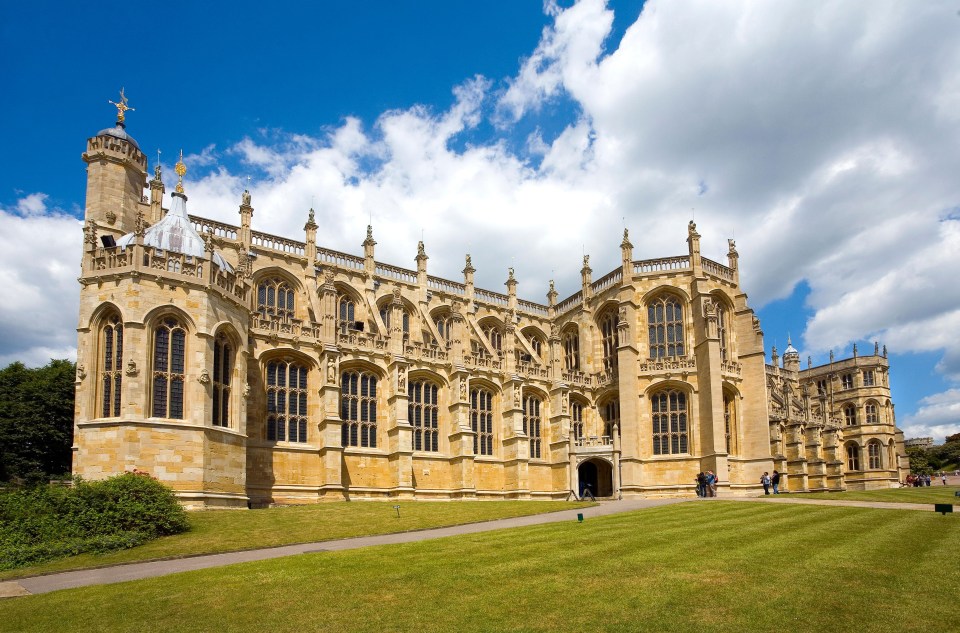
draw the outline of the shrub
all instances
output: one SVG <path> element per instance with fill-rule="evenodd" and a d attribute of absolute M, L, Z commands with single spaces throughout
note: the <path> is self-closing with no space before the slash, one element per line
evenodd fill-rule
<path fill-rule="evenodd" d="M 0 493 L 0 569 L 8 569 L 86 552 L 100 553 L 137 546 L 159 536 L 179 533 L 189 529 L 188 516 L 170 489 L 146 474 L 136 472 L 118 475 L 102 481 L 86 482 L 78 478 L 72 488 L 57 486 L 43 486 Z"/>

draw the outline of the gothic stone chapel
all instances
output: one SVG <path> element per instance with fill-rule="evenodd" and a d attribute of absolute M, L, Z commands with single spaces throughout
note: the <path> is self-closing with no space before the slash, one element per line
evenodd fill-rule
<path fill-rule="evenodd" d="M 167 200 L 159 164 L 148 182 L 148 160 L 126 130 L 122 97 L 116 123 L 86 141 L 87 184 L 78 332 L 74 473 L 93 480 L 137 468 L 172 486 L 187 507 L 241 507 L 365 498 L 464 499 L 563 499 L 589 490 L 596 496 L 694 496 L 696 473 L 710 469 L 719 475 L 721 495 L 758 495 L 763 471 L 784 472 L 783 488 L 790 491 L 860 489 L 896 486 L 908 469 L 901 432 L 895 426 L 886 349 L 804 369 L 793 346 L 766 364 L 761 326 L 739 284 L 738 253 L 731 240 L 725 264 L 703 257 L 695 224 L 689 223 L 686 251 L 676 256 L 636 261 L 625 229 L 621 243 L 622 265 L 595 280 L 584 256 L 581 290 L 561 301 L 551 285 L 545 304 L 519 299 L 512 268 L 503 294 L 476 287 L 469 254 L 460 281 L 431 277 L 422 241 L 410 270 L 376 261 L 372 228 L 368 226 L 361 257 L 317 246 L 317 226 L 311 209 L 300 242 L 251 230 L 254 210 L 248 191 L 240 198 L 238 227 L 190 215 L 182 182 L 186 167 L 177 162 L 178 184 Z"/>

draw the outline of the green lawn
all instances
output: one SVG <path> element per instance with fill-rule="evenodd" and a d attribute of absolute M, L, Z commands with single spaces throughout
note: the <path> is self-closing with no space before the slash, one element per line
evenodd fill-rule
<path fill-rule="evenodd" d="M 139 547 L 103 555 L 85 554 L 30 567 L 25 567 L 0 573 L 1 580 L 53 572 L 151 560 L 380 534 L 416 530 L 550 512 L 594 505 L 590 503 L 574 503 L 552 501 L 408 502 L 394 501 L 390 502 L 343 502 L 284 507 L 253 511 L 239 510 L 194 512 L 190 514 L 191 529 L 188 533 L 160 538 Z M 396 504 L 400 506 L 399 519 L 395 508 Z"/>
<path fill-rule="evenodd" d="M 420 542 L 333 553 L 318 553 L 137 581 L 0 601 L 0 620 L 9 631 L 258 631 L 418 631 L 741 631 L 922 632 L 955 630 L 958 621 L 955 597 L 960 590 L 960 517 L 923 512 L 719 501 L 670 505 L 628 514 Z"/>
<path fill-rule="evenodd" d="M 955 496 L 956 492 L 960 491 L 960 486 L 944 486 L 938 483 L 929 487 L 888 489 L 864 491 L 831 492 L 800 494 L 795 496 L 805 499 L 818 499 L 910 503 L 926 504 L 945 503 L 960 505 L 960 497 Z M 960 511 L 959 506 L 956 511 Z"/>

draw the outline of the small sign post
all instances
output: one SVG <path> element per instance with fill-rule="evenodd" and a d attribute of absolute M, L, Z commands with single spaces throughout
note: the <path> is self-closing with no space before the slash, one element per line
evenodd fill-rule
<path fill-rule="evenodd" d="M 945 516 L 945 514 L 953 512 L 953 504 L 935 504 L 935 511 L 940 513 Z"/>
<path fill-rule="evenodd" d="M 584 518 L 583 513 L 578 513 L 577 516 L 578 522 L 582 523 L 584 520 Z"/>
<path fill-rule="evenodd" d="M 400 518 L 400 505 L 395 505 L 393 506 L 397 513 L 397 518 Z"/>

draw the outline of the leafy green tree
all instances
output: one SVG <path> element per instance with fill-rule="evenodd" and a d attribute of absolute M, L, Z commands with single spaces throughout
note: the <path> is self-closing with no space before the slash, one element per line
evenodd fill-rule
<path fill-rule="evenodd" d="M 929 462 L 926 449 L 918 447 L 907 447 L 906 452 L 910 462 L 910 469 L 913 474 L 930 474 L 933 470 Z"/>
<path fill-rule="evenodd" d="M 16 361 L 0 371 L 0 481 L 21 480 L 41 480 L 49 476 L 69 473 L 71 466 L 71 448 L 73 437 L 75 363 L 65 360 L 52 360 L 45 367 L 31 369 Z"/>

